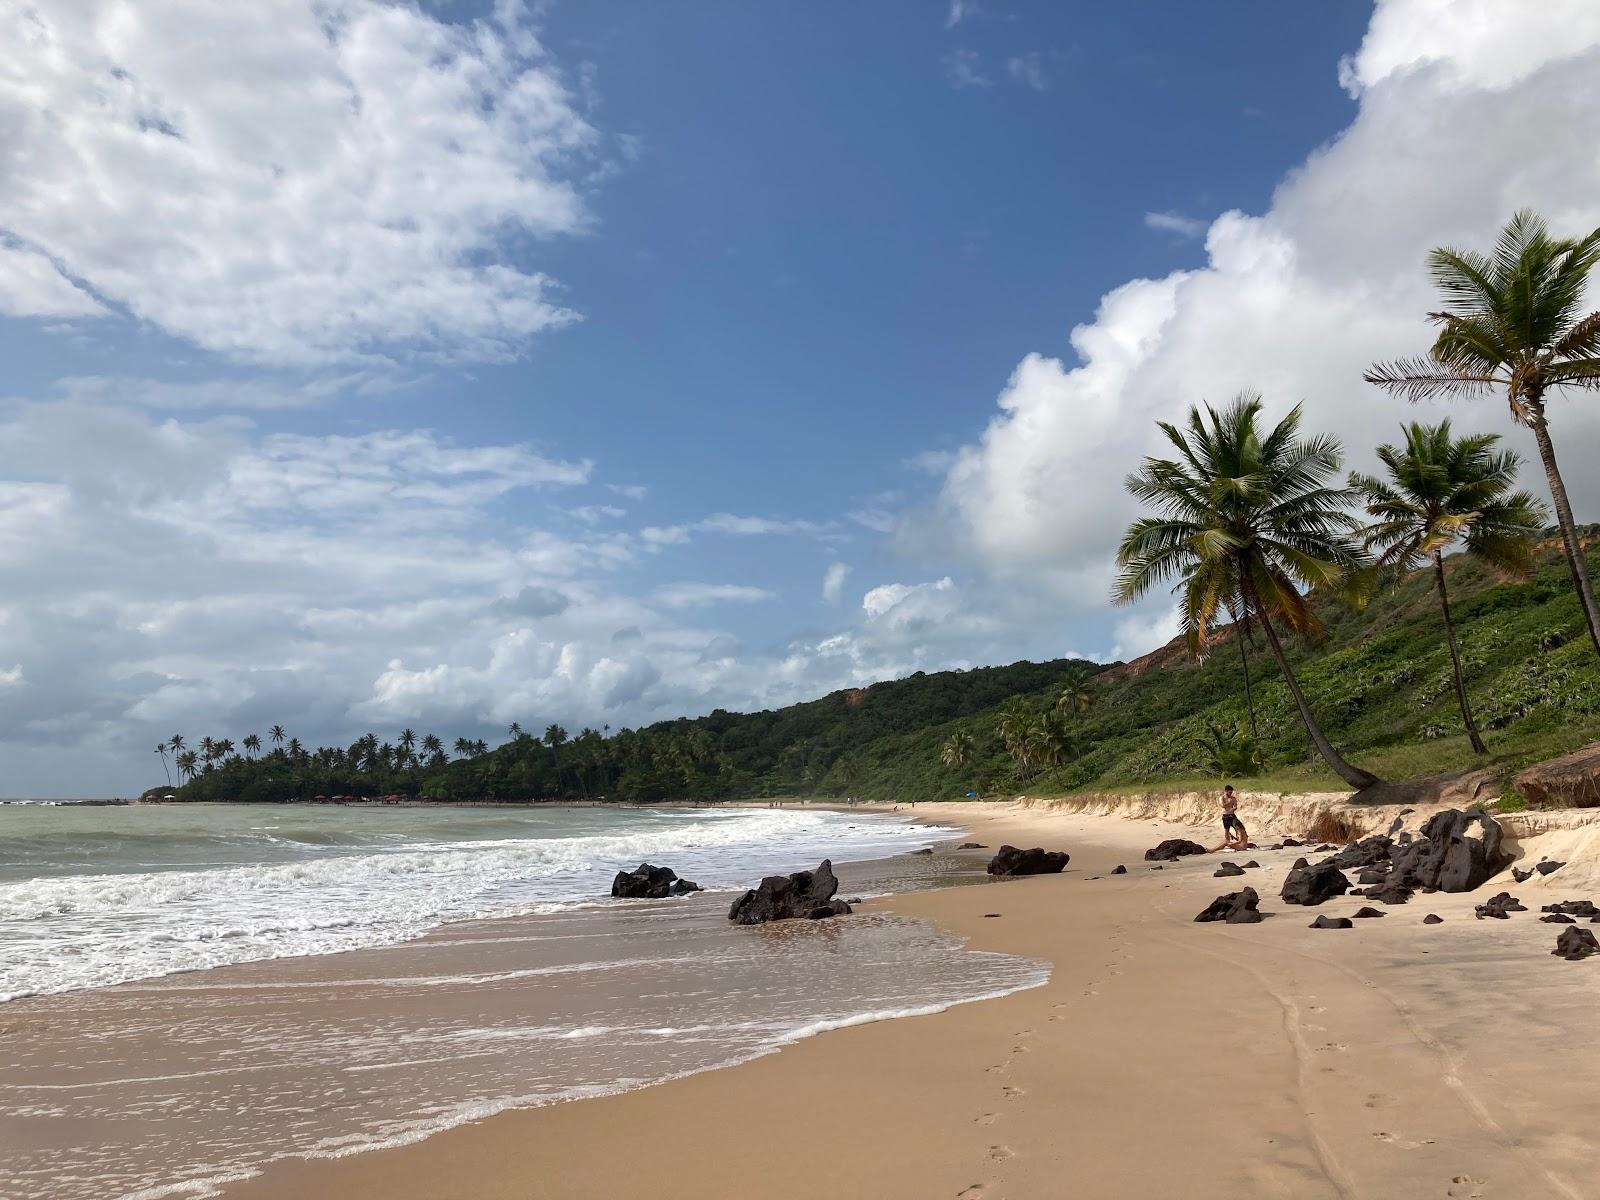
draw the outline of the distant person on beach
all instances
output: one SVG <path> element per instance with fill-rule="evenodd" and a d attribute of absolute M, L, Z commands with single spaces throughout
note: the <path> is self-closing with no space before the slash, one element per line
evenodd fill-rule
<path fill-rule="evenodd" d="M 1210 852 L 1218 852 L 1224 850 L 1243 850 L 1248 848 L 1249 843 L 1245 827 L 1237 815 L 1238 800 L 1233 785 L 1225 785 L 1222 798 L 1222 821 L 1225 835 L 1223 843 Z"/>

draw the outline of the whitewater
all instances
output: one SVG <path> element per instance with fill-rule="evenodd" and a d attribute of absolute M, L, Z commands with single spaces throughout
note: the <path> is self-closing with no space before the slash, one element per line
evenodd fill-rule
<path fill-rule="evenodd" d="M 712 890 L 742 888 L 766 874 L 814 866 L 820 858 L 869 859 L 900 853 L 940 833 L 896 816 L 759 808 L 408 808 L 202 805 L 107 807 L 0 804 L 0 1001 L 111 985 L 212 967 L 397 944 L 454 921 L 558 910 L 605 901 L 613 873 L 645 861 L 667 865 Z"/>

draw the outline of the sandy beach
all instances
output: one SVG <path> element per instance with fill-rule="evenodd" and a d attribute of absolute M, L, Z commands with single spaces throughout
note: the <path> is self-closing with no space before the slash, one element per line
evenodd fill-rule
<path fill-rule="evenodd" d="M 1152 869 L 1140 860 L 1145 847 L 1194 830 L 1168 822 L 1029 811 L 1009 805 L 938 806 L 937 820 L 965 825 L 977 841 L 1067 848 L 1074 858 L 1064 875 L 903 895 L 879 903 L 962 936 L 971 947 L 1047 959 L 1054 967 L 1048 985 L 936 1013 L 830 1031 L 751 1062 L 619 1095 L 509 1112 L 402 1147 L 343 1158 L 282 1163 L 227 1190 L 230 1199 L 370 1197 L 427 1200 L 613 1196 L 646 1188 L 672 1195 L 1023 1198 L 1075 1195 L 1225 1197 L 1587 1197 L 1600 1195 L 1592 1173 L 1600 1117 L 1600 1051 L 1592 1037 L 1600 958 L 1571 964 L 1549 955 L 1559 927 L 1537 922 L 1538 903 L 1588 895 L 1589 876 L 1557 874 L 1512 887 L 1533 910 L 1514 921 L 1475 921 L 1471 907 L 1482 895 L 1422 895 L 1348 931 L 1308 930 L 1313 912 L 1279 903 L 1276 892 L 1297 850 L 1251 852 L 1263 866 L 1240 879 L 1212 879 L 1220 855 Z M 1251 926 L 1195 925 L 1192 918 L 1213 897 L 1247 883 L 1260 890 L 1268 920 Z M 1350 916 L 1363 902 L 1346 896 L 1317 911 Z"/>

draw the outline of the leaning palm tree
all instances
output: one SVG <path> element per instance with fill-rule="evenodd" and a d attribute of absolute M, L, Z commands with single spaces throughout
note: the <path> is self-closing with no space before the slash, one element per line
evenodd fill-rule
<path fill-rule="evenodd" d="M 1067 669 L 1057 686 L 1058 690 L 1055 699 L 1055 708 L 1060 712 L 1085 712 L 1094 702 L 1095 697 L 1090 687 L 1091 673 L 1081 666 L 1072 666 Z"/>
<path fill-rule="evenodd" d="M 1202 654 L 1211 636 L 1219 610 L 1227 608 L 1262 629 L 1314 747 L 1331 769 L 1355 789 L 1373 785 L 1377 777 L 1343 759 L 1314 716 L 1284 651 L 1277 627 L 1310 639 L 1321 633 L 1321 623 L 1302 589 L 1331 589 L 1343 583 L 1361 560 L 1352 538 L 1353 521 L 1344 511 L 1350 493 L 1332 484 L 1343 457 L 1337 440 L 1327 437 L 1300 438 L 1300 407 L 1263 434 L 1258 425 L 1263 401 L 1246 392 L 1221 411 L 1191 407 L 1186 431 L 1164 421 L 1159 426 L 1178 454 L 1176 461 L 1151 457 L 1126 481 L 1129 492 L 1159 513 L 1134 522 L 1120 543 L 1114 601 L 1126 605 L 1147 593 L 1154 585 L 1171 580 L 1181 597 L 1181 615 L 1191 653 Z"/>
<path fill-rule="evenodd" d="M 1372 365 L 1363 377 L 1411 400 L 1454 394 L 1478 394 L 1505 389 L 1513 420 L 1532 430 L 1548 482 L 1573 581 L 1595 649 L 1600 654 L 1600 615 L 1590 578 L 1586 552 L 1580 540 L 1548 428 L 1546 405 L 1551 390 L 1600 388 L 1600 312 L 1582 313 L 1586 277 L 1600 261 L 1600 228 L 1580 239 L 1552 239 L 1542 218 L 1525 209 L 1515 214 L 1502 232 L 1492 255 L 1440 247 L 1431 253 L 1428 266 L 1447 308 L 1431 316 L 1442 328 L 1428 355 Z"/>
<path fill-rule="evenodd" d="M 976 751 L 976 740 L 970 732 L 965 730 L 957 730 L 948 737 L 942 745 L 940 751 L 940 761 L 943 765 L 954 768 L 964 768 L 972 762 Z"/>
<path fill-rule="evenodd" d="M 1407 574 L 1431 560 L 1441 607 L 1459 707 L 1472 748 L 1479 754 L 1487 753 L 1470 706 L 1451 610 L 1443 558 L 1445 550 L 1460 540 L 1468 553 L 1506 574 L 1526 577 L 1534 567 L 1536 539 L 1548 516 L 1540 503 L 1526 491 L 1513 491 L 1518 462 L 1516 454 L 1494 450 L 1499 438 L 1488 433 L 1452 439 L 1449 420 L 1432 427 L 1414 423 L 1404 429 L 1405 446 L 1381 445 L 1376 454 L 1387 470 L 1387 480 L 1354 473 L 1349 484 L 1363 499 L 1373 521 L 1361 534 L 1379 567 L 1397 575 Z"/>
<path fill-rule="evenodd" d="M 169 747 L 167 742 L 162 742 L 157 745 L 154 752 L 160 756 L 167 781 L 168 786 L 171 787 L 171 777 L 168 765 L 167 755 Z"/>

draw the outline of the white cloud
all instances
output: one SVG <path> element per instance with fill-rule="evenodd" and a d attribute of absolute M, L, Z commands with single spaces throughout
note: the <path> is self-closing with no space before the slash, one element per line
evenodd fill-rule
<path fill-rule="evenodd" d="M 833 562 L 827 568 L 824 574 L 822 589 L 822 597 L 828 604 L 835 604 L 840 600 L 844 584 L 850 572 L 850 566 L 841 562 Z"/>
<path fill-rule="evenodd" d="M 993 80 L 983 70 L 981 58 L 975 50 L 959 48 L 946 54 L 941 60 L 948 84 L 958 89 L 973 88 L 987 88 L 993 86 Z"/>
<path fill-rule="evenodd" d="M 1189 217 L 1177 212 L 1157 212 L 1151 211 L 1144 214 L 1143 222 L 1146 227 L 1151 229 L 1175 234 L 1185 238 L 1198 238 L 1206 234 L 1207 222 Z"/>
<path fill-rule="evenodd" d="M 1037 51 L 1031 51 L 1007 60 L 1007 71 L 1014 82 L 1038 91 L 1048 90 L 1051 80 L 1042 57 Z"/>
<path fill-rule="evenodd" d="M 1437 304 L 1428 283 L 1424 257 L 1435 244 L 1488 245 L 1514 209 L 1540 207 L 1563 234 L 1600 226 L 1600 158 L 1590 148 L 1600 136 L 1600 5 L 1556 3 L 1548 8 L 1561 36 L 1529 38 L 1527 7 L 1468 0 L 1381 0 L 1367 39 L 1345 74 L 1359 83 L 1359 109 L 1350 127 L 1283 180 L 1264 214 L 1224 213 L 1207 230 L 1205 268 L 1126 283 L 1103 296 L 1094 318 L 1071 331 L 1072 361 L 1028 353 L 999 395 L 997 411 L 978 440 L 962 449 L 946 475 L 935 528 L 919 534 L 925 544 L 954 545 L 989 578 L 1057 597 L 1080 612 L 1104 610 L 1115 543 L 1135 511 L 1121 484 L 1143 455 L 1159 449 L 1156 419 L 1176 419 L 1194 401 L 1224 401 L 1243 388 L 1260 389 L 1273 416 L 1304 400 L 1308 427 L 1342 437 L 1353 466 L 1366 467 L 1374 444 L 1395 438 L 1398 424 L 1422 414 L 1360 381 L 1371 361 L 1425 349 L 1432 335 L 1425 314 Z M 1552 425 L 1570 460 L 1581 462 L 1596 452 L 1600 409 L 1557 401 Z M 1501 400 L 1435 407 L 1455 414 L 1459 426 L 1499 431 L 1527 457 L 1533 453 L 1525 432 L 1510 426 Z M 1592 517 L 1600 503 L 1600 477 L 1576 472 L 1577 500 Z M 1554 126 L 1561 136 L 1530 140 L 1528 130 Z M 1115 635 L 1129 646 L 1141 639 L 1132 627 Z M 1524 471 L 1529 486 L 1540 487 L 1537 470 Z"/>
<path fill-rule="evenodd" d="M 967 19 L 977 14 L 981 10 L 975 0 L 950 0 L 946 18 L 946 29 L 952 29 Z"/>
<path fill-rule="evenodd" d="M 690 608 L 722 603 L 755 603 L 775 598 L 775 594 L 768 589 L 745 585 L 685 582 L 664 585 L 656 589 L 654 594 L 657 602 L 674 609 Z"/>
<path fill-rule="evenodd" d="M 657 546 L 677 545 L 687 543 L 695 533 L 716 533 L 739 536 L 795 535 L 826 536 L 831 530 L 831 525 L 807 520 L 743 516 L 722 512 L 710 515 L 695 522 L 668 526 L 649 526 L 640 530 L 640 537 L 647 544 Z"/>
<path fill-rule="evenodd" d="M 207 349 L 253 361 L 314 363 L 425 351 L 450 357 L 499 359 L 518 354 L 530 336 L 575 318 L 552 281 L 507 252 L 507 235 L 541 238 L 583 232 L 590 222 L 578 183 L 601 143 L 514 2 L 496 5 L 495 17 L 453 26 L 417 6 L 370 0 L 255 0 L 251 4 L 145 4 L 134 19 L 124 0 L 65 0 L 46 6 L 11 5 L 0 14 L 12 65 L 0 78 L 0 233 L 0 312 L 86 317 L 105 311 L 95 297 Z"/>

